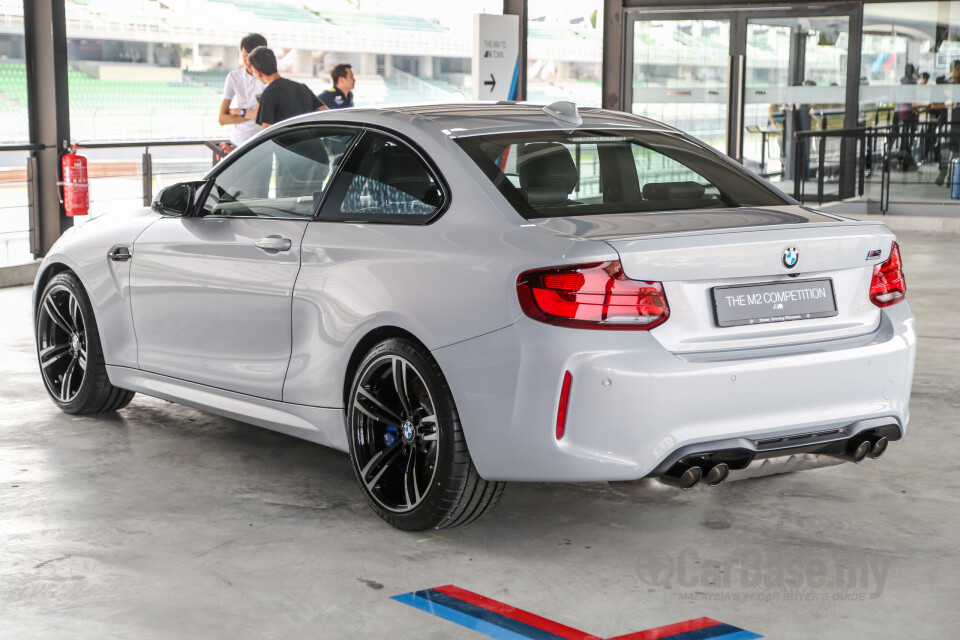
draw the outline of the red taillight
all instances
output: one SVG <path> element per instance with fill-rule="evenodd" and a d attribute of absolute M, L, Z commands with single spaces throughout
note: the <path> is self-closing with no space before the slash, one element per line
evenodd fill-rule
<path fill-rule="evenodd" d="M 549 324 L 573 328 L 626 330 L 648 330 L 663 323 L 669 317 L 669 309 L 661 283 L 632 280 L 625 276 L 619 261 L 606 262 L 535 270 L 520 274 L 517 283 L 519 300 L 524 313 L 530 317 Z"/>
<path fill-rule="evenodd" d="M 898 244 L 894 241 L 891 248 L 890 257 L 884 262 L 875 266 L 870 289 L 870 299 L 873 304 L 879 307 L 886 307 L 897 303 L 904 299 L 906 292 L 906 286 Z"/>
<path fill-rule="evenodd" d="M 565 424 L 570 391 L 572 380 L 572 374 L 567 370 L 564 375 L 558 407 L 556 427 L 556 439 L 559 440 L 563 437 L 565 430 Z"/>

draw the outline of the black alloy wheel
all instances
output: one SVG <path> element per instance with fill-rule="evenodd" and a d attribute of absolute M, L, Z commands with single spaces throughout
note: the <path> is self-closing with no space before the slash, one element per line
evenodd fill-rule
<path fill-rule="evenodd" d="M 502 494 L 503 483 L 487 482 L 478 475 L 469 456 L 451 393 L 436 362 L 416 344 L 407 340 L 395 338 L 383 341 L 371 350 L 360 364 L 353 383 L 347 410 L 348 435 L 355 474 L 368 501 L 381 518 L 399 529 L 418 530 L 455 526 L 473 521 L 494 505 Z"/>
<path fill-rule="evenodd" d="M 88 365 L 87 334 L 86 324 L 76 295 L 65 284 L 57 284 L 48 288 L 41 301 L 38 311 L 37 337 L 39 362 L 48 391 L 61 403 L 69 403 L 75 399 L 81 387 Z"/>
<path fill-rule="evenodd" d="M 128 404 L 135 393 L 114 387 L 108 380 L 99 338 L 98 329 L 88 297 L 75 275 L 69 272 L 62 272 L 49 281 L 40 297 L 36 313 L 36 341 L 40 368 L 46 388 L 52 399 L 63 412 L 74 414 L 98 413 L 117 410 Z"/>

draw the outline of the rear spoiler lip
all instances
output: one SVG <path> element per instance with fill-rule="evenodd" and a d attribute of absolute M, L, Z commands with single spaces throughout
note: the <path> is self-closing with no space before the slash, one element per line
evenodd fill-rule
<path fill-rule="evenodd" d="M 725 214 L 732 222 L 737 218 L 767 213 L 776 214 L 758 209 L 742 210 L 690 210 L 679 212 L 626 213 L 591 216 L 575 216 L 559 218 L 539 218 L 528 220 L 528 223 L 555 234 L 580 240 L 590 240 L 610 243 L 658 238 L 666 238 L 789 230 L 801 230 L 823 228 L 835 229 L 857 227 L 874 227 L 883 234 L 891 233 L 881 221 L 864 221 L 833 216 L 828 219 L 812 220 L 804 222 L 756 224 L 732 224 L 714 227 L 697 227 L 695 216 Z M 682 228 L 683 224 L 688 224 L 688 228 Z"/>

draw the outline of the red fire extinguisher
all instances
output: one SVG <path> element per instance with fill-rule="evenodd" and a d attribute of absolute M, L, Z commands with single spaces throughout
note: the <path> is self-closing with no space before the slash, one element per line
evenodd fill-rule
<path fill-rule="evenodd" d="M 67 154 L 62 156 L 63 196 L 65 211 L 67 216 L 80 216 L 89 214 L 89 204 L 87 160 L 84 156 L 77 154 L 75 147 L 70 147 Z"/>

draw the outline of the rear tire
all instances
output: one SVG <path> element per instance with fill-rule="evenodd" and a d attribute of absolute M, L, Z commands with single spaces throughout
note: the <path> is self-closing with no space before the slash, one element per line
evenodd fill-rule
<path fill-rule="evenodd" d="M 40 369 L 46 388 L 54 403 L 64 412 L 70 414 L 95 414 L 115 411 L 128 405 L 134 396 L 134 392 L 114 387 L 108 378 L 95 317 L 88 297 L 76 276 L 69 271 L 58 274 L 49 281 L 40 297 L 36 315 L 35 333 Z"/>
<path fill-rule="evenodd" d="M 480 477 L 469 454 L 452 394 L 438 365 L 421 347 L 406 339 L 392 337 L 374 346 L 361 361 L 351 387 L 346 414 L 350 453 L 356 478 L 373 510 L 385 521 L 398 529 L 415 531 L 464 525 L 474 521 L 494 506 L 502 494 L 505 483 L 487 481 Z"/>

